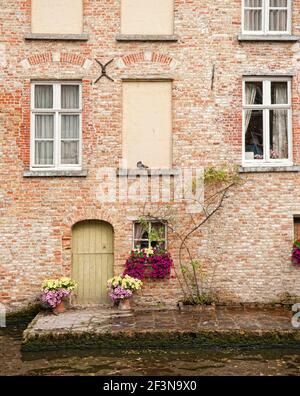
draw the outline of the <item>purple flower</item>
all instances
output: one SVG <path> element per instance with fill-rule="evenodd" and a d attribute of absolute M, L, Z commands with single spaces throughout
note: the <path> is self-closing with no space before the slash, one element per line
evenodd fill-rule
<path fill-rule="evenodd" d="M 54 291 L 52 290 L 44 291 L 41 296 L 41 300 L 48 305 L 53 308 L 57 307 L 63 300 L 64 299 L 69 297 L 71 293 L 71 292 L 66 289 L 61 288 L 61 289 L 56 290 Z"/>
<path fill-rule="evenodd" d="M 296 246 L 295 245 L 292 251 L 292 262 L 297 265 L 300 265 L 300 248 Z"/>
<path fill-rule="evenodd" d="M 139 252 L 133 251 L 130 256 L 127 260 L 125 266 L 125 270 L 123 275 L 128 275 L 138 279 L 144 279 L 145 277 L 152 278 L 164 278 L 170 275 L 171 268 L 173 264 L 172 258 L 168 252 L 158 250 L 152 255 L 147 256 L 147 254 L 143 252 Z"/>
<path fill-rule="evenodd" d="M 110 288 L 109 295 L 109 296 L 113 301 L 117 301 L 132 297 L 133 292 L 130 290 L 126 290 L 119 286 L 115 287 L 117 288 Z"/>

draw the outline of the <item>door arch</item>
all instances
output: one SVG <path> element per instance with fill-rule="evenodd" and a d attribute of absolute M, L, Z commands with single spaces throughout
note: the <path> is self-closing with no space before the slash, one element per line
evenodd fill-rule
<path fill-rule="evenodd" d="M 78 284 L 75 300 L 77 304 L 96 304 L 108 302 L 107 289 L 107 280 L 113 276 L 114 256 L 114 233 L 113 228 L 109 223 L 98 220 L 85 220 L 74 225 L 72 229 L 72 277 Z"/>

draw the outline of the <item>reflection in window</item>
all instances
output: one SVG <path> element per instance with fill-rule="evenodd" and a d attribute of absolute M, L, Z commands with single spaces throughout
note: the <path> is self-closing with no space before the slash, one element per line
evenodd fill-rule
<path fill-rule="evenodd" d="M 256 81 L 245 81 L 244 114 L 245 148 L 245 161 L 255 161 L 265 162 L 277 160 L 289 160 L 289 141 L 291 104 L 289 99 L 290 83 L 287 79 L 283 81 L 277 80 L 259 79 Z"/>
<path fill-rule="evenodd" d="M 166 243 L 166 227 L 164 223 L 158 222 L 149 222 L 145 225 L 135 221 L 134 226 L 134 249 L 145 249 L 150 247 L 155 248 L 165 249 Z"/>

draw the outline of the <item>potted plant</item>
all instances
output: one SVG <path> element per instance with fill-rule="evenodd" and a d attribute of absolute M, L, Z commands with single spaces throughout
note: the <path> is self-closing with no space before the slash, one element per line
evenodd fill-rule
<path fill-rule="evenodd" d="M 46 304 L 52 308 L 54 314 L 58 314 L 65 311 L 65 302 L 70 296 L 77 286 L 76 282 L 68 277 L 63 277 L 59 279 L 48 279 L 43 281 L 42 288 L 42 293 L 41 298 L 42 302 Z"/>
<path fill-rule="evenodd" d="M 137 250 L 133 250 L 130 255 L 126 262 L 124 274 L 131 276 L 138 279 L 150 278 L 157 279 L 162 279 L 168 277 L 170 274 L 171 268 L 173 265 L 173 261 L 170 254 L 166 250 L 158 248 L 149 248 L 147 249 Z"/>
<path fill-rule="evenodd" d="M 295 240 L 294 243 L 292 251 L 292 263 L 296 265 L 300 265 L 300 240 Z"/>
<path fill-rule="evenodd" d="M 141 289 L 142 285 L 141 280 L 132 277 L 128 275 L 119 275 L 121 276 L 116 276 L 109 280 L 107 284 L 108 288 L 108 292 L 109 296 L 114 303 L 117 303 L 120 310 L 131 310 L 130 300 L 131 296 L 132 298 L 133 293 Z"/>

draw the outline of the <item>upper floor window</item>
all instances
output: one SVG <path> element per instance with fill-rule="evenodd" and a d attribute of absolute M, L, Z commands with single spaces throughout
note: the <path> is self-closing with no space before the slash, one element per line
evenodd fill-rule
<path fill-rule="evenodd" d="M 174 30 L 174 0 L 121 0 L 121 33 L 131 35 L 172 35 Z"/>
<path fill-rule="evenodd" d="M 138 163 L 141 163 L 150 168 L 163 168 L 170 169 L 172 166 L 172 82 L 168 81 L 129 81 L 123 83 L 123 152 L 124 166 L 131 168 L 135 168 L 139 167 Z"/>
<path fill-rule="evenodd" d="M 81 84 L 72 82 L 69 83 L 65 82 L 57 83 L 39 82 L 32 84 L 31 95 L 31 167 L 35 169 L 41 168 L 60 169 L 80 168 L 81 164 Z"/>
<path fill-rule="evenodd" d="M 31 33 L 48 34 L 81 34 L 83 31 L 83 0 L 32 0 L 31 8 L 31 14 L 32 18 L 31 25 Z"/>
<path fill-rule="evenodd" d="M 291 0 L 243 0 L 243 32 L 253 34 L 291 34 Z"/>
<path fill-rule="evenodd" d="M 291 80 L 287 78 L 264 78 L 255 77 L 244 80 L 244 106 L 243 114 L 244 134 L 244 160 L 245 164 L 265 165 L 266 164 L 291 164 L 292 159 L 291 140 Z"/>

